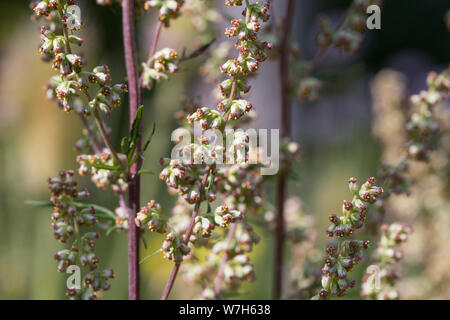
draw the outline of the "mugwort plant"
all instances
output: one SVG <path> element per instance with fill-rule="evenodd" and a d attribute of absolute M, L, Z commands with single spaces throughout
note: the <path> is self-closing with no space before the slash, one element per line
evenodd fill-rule
<path fill-rule="evenodd" d="M 375 299 L 397 299 L 399 295 L 395 285 L 400 276 L 394 266 L 403 256 L 398 248 L 413 230 L 401 222 L 389 224 L 384 222 L 392 217 L 401 221 L 390 201 L 402 194 L 410 194 L 422 182 L 408 175 L 408 168 L 422 161 L 434 167 L 434 153 L 448 155 L 448 141 L 440 140 L 439 107 L 448 101 L 450 89 L 450 70 L 428 74 L 426 90 L 412 97 L 410 111 L 404 113 L 405 91 L 401 76 L 384 71 L 374 82 L 374 133 L 381 141 L 384 161 L 375 176 L 362 181 L 352 177 L 348 181 L 351 198 L 342 202 L 341 214 L 331 214 L 326 232 L 331 241 L 326 247 L 324 260 L 318 245 L 318 234 L 314 229 L 320 218 L 309 213 L 299 195 L 289 195 L 288 178 L 295 175 L 294 166 L 303 153 L 299 144 L 292 140 L 291 106 L 294 98 L 311 101 L 318 100 L 327 80 L 315 72 L 331 47 L 349 53 L 357 53 L 362 45 L 369 6 L 382 7 L 382 1 L 354 0 L 337 26 L 323 14 L 318 17 L 317 53 L 310 60 L 304 57 L 292 34 L 296 1 L 286 0 L 284 6 L 269 0 L 225 0 L 226 13 L 222 13 L 208 2 L 199 0 L 96 0 L 99 5 L 121 5 L 126 79 L 116 82 L 112 80 L 110 67 L 104 64 L 90 68 L 81 50 L 87 45 L 80 35 L 81 28 L 91 28 L 83 22 L 81 10 L 76 0 L 31 0 L 33 18 L 39 25 L 41 59 L 51 65 L 55 73 L 48 81 L 45 94 L 66 113 L 75 114 L 84 126 L 82 136 L 75 144 L 77 170 L 62 170 L 57 177 L 47 179 L 51 200 L 33 204 L 53 207 L 51 218 L 55 238 L 65 246 L 55 254 L 58 271 L 64 272 L 73 266 L 81 268 L 81 287 L 66 289 L 69 299 L 97 299 L 108 289 L 115 275 L 113 269 L 105 269 L 95 251 L 95 240 L 114 231 L 126 233 L 128 242 L 128 299 L 140 299 L 140 264 L 159 253 L 173 264 L 161 296 L 163 300 L 168 299 L 175 283 L 180 277 L 199 286 L 199 299 L 225 299 L 238 295 L 244 282 L 253 282 L 257 277 L 251 254 L 262 237 L 257 233 L 259 226 L 273 235 L 273 299 L 307 298 L 320 299 L 345 296 L 357 282 L 349 276 L 356 265 L 364 265 L 369 245 L 369 230 L 377 236 L 378 247 L 361 286 L 361 297 Z M 141 175 L 151 172 L 143 169 L 144 156 L 156 131 L 155 125 L 147 129 L 144 119 L 143 93 L 154 89 L 180 72 L 185 62 L 207 53 L 208 57 L 199 69 L 202 79 L 217 87 L 212 95 L 216 103 L 205 105 L 188 97 L 175 115 L 177 126 L 170 137 L 174 144 L 170 156 L 160 158 L 159 178 L 176 198 L 174 206 L 168 210 L 161 199 L 141 199 Z M 249 127 L 259 108 L 251 95 L 251 81 L 269 58 L 278 63 L 280 129 L 256 129 Z M 161 35 L 179 16 L 186 16 L 204 43 L 190 53 L 160 46 Z M 148 44 L 148 56 L 138 58 L 135 31 L 136 18 L 142 19 L 147 11 L 157 13 L 153 39 Z M 87 202 L 89 192 L 78 185 L 76 175 L 89 177 L 96 187 L 115 196 L 114 209 Z M 111 138 L 112 130 L 106 123 L 109 116 L 119 108 L 124 108 L 128 101 L 127 135 L 121 139 L 120 148 L 115 148 Z M 159 249 L 140 259 L 140 241 L 147 231 L 164 236 Z M 204 40 L 215 36 L 215 28 L 219 20 L 228 23 L 223 32 L 226 39 L 220 43 Z M 287 267 L 286 248 L 292 249 L 289 284 L 284 280 Z M 273 7 L 286 9 L 283 15 L 273 19 Z M 144 136 L 145 128 L 152 132 Z"/>

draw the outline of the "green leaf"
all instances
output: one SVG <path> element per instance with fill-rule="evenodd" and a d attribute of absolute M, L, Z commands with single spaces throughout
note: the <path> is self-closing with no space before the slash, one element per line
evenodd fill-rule
<path fill-rule="evenodd" d="M 114 226 L 109 227 L 106 232 L 107 237 L 110 233 L 118 228 L 116 225 L 112 225 Z"/>
<path fill-rule="evenodd" d="M 150 174 L 154 175 L 154 172 L 153 172 L 149 170 L 144 169 L 140 170 L 137 172 L 139 175 L 144 174 Z"/>
<path fill-rule="evenodd" d="M 54 206 L 53 202 L 49 201 L 30 200 L 26 200 L 25 203 L 29 205 L 43 207 L 52 207 Z"/>
<path fill-rule="evenodd" d="M 132 157 L 136 148 L 138 137 L 139 139 L 139 130 L 140 124 L 142 117 L 142 112 L 143 106 L 141 105 L 137 110 L 132 126 L 130 133 L 129 145 L 127 157 L 129 160 Z"/>
<path fill-rule="evenodd" d="M 93 207 L 96 211 L 96 215 L 100 218 L 108 219 L 113 220 L 115 221 L 116 217 L 114 213 L 114 212 L 109 209 L 99 205 L 86 203 L 76 202 L 75 201 L 71 203 L 79 209 L 81 209 Z M 30 205 L 44 207 L 54 207 L 54 206 L 53 202 L 49 201 L 29 200 L 28 199 L 25 203 Z"/>
<path fill-rule="evenodd" d="M 152 257 L 159 253 L 162 250 L 160 249 L 157 250 L 144 258 L 138 263 L 141 264 Z"/>
<path fill-rule="evenodd" d="M 127 141 L 127 138 L 125 137 L 123 137 L 121 141 L 121 145 L 120 143 L 121 149 L 121 153 L 125 154 L 126 153 L 125 149 Z"/>
<path fill-rule="evenodd" d="M 104 169 L 114 171 L 120 170 L 122 168 L 119 166 L 113 166 L 97 163 L 99 164 L 93 163 L 95 164 L 91 164 L 91 166 L 96 168 L 99 169 Z"/>
<path fill-rule="evenodd" d="M 96 215 L 98 215 L 98 213 L 103 213 L 105 218 L 106 216 L 107 218 L 115 221 L 116 217 L 114 213 L 114 212 L 109 209 L 99 205 L 94 204 L 90 204 L 78 202 L 73 202 L 74 205 L 78 208 L 88 208 L 92 206 L 96 211 L 97 212 Z"/>
<path fill-rule="evenodd" d="M 142 241 L 145 249 L 147 249 L 147 243 L 144 236 L 141 236 Z"/>
<path fill-rule="evenodd" d="M 155 130 L 156 127 L 154 123 L 153 126 L 152 132 L 149 138 L 146 142 L 142 150 L 137 154 L 135 156 L 131 161 L 129 159 L 128 164 L 130 166 L 132 165 L 141 159 L 143 159 L 143 156 L 151 141 L 153 137 Z M 132 156 L 132 155 L 133 154 L 129 155 Z"/>
<path fill-rule="evenodd" d="M 155 132 L 156 128 L 156 124 L 154 122 L 153 124 L 152 131 L 144 146 L 142 150 L 142 153 L 144 153 L 148 147 L 150 143 L 151 142 Z"/>
<path fill-rule="evenodd" d="M 208 184 L 205 192 L 207 198 L 209 195 L 209 194 L 211 191 L 214 184 L 215 175 L 215 171 L 211 171 L 211 175 L 210 173 Z"/>

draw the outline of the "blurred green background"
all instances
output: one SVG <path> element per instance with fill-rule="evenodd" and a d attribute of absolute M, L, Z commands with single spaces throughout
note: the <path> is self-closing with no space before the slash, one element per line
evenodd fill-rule
<path fill-rule="evenodd" d="M 80 134 L 81 125 L 76 117 L 59 110 L 54 102 L 45 100 L 44 85 L 53 73 L 49 65 L 41 61 L 37 50 L 39 43 L 38 24 L 31 22 L 28 1 L 0 1 L 0 299 L 63 299 L 66 275 L 57 273 L 53 254 L 63 246 L 53 239 L 49 209 L 32 207 L 23 203 L 28 199 L 48 199 L 46 178 L 57 174 L 60 169 L 76 168 L 74 145 Z M 426 71 L 444 68 L 450 57 L 450 39 L 445 27 L 444 16 L 450 5 L 447 0 L 397 0 L 386 2 L 382 15 L 382 30 L 366 32 L 366 41 L 360 54 L 353 56 L 331 51 L 319 72 L 331 72 L 320 100 L 314 103 L 296 103 L 293 111 L 294 137 L 303 147 L 303 158 L 294 169 L 300 180 L 290 182 L 290 193 L 302 197 L 308 210 L 317 216 L 321 247 L 327 240 L 325 234 L 328 213 L 338 210 L 341 200 L 347 196 L 346 179 L 351 176 L 365 178 L 374 174 L 379 163 L 380 147 L 370 133 L 371 101 L 368 86 L 373 75 L 386 66 L 404 72 L 408 77 L 408 89 L 413 93 L 424 87 Z M 181 72 L 145 95 L 145 127 L 156 123 L 156 134 L 145 159 L 144 168 L 157 173 L 160 169 L 159 158 L 168 155 L 171 149 L 170 134 L 176 126 L 173 114 L 181 108 L 181 96 L 190 96 L 201 80 L 197 74 L 201 58 L 183 65 Z M 83 49 L 88 59 L 88 67 L 106 63 L 111 67 L 113 81 L 120 82 L 124 77 L 120 6 L 98 7 L 94 1 L 81 1 L 83 12 L 85 45 Z M 126 234 L 113 233 L 107 237 L 103 233 L 96 246 L 103 267 L 113 267 L 117 276 L 111 283 L 112 289 L 104 295 L 104 299 L 127 299 L 127 271 Z M 302 1 L 297 1 L 294 35 L 301 44 L 306 57 L 312 57 L 316 49 L 313 39 L 317 30 L 313 20 L 320 11 L 340 18 L 350 1 Z M 269 299 L 271 295 L 271 280 L 272 236 L 268 232 L 257 230 L 263 240 L 251 255 L 256 268 L 257 282 L 245 286 L 242 298 Z M 159 255 L 142 265 L 142 299 L 158 299 L 173 265 Z M 195 47 L 199 42 L 198 36 L 185 18 L 180 17 L 164 35 L 161 46 L 171 46 L 179 50 Z M 175 198 L 168 195 L 165 185 L 156 175 L 145 175 L 143 179 L 142 202 L 157 199 L 168 212 Z M 113 129 L 112 139 L 117 146 L 127 130 L 127 113 L 125 100 L 121 107 L 114 111 L 108 123 Z M 139 55 L 145 58 L 154 18 L 152 14 L 141 18 L 138 25 L 139 39 Z M 81 180 L 91 193 L 90 201 L 109 206 L 117 201 L 107 192 L 98 191 L 88 179 Z M 180 277 L 176 283 L 173 298 L 192 298 L 199 292 L 194 287 L 185 285 Z M 141 248 L 141 257 L 158 249 L 162 240 L 160 235 L 146 234 L 148 249 Z M 272 84 L 278 80 L 262 76 L 253 87 L 269 85 L 276 98 L 278 88 Z M 278 123 L 268 114 L 260 116 L 260 122 L 277 129 Z M 254 102 L 255 107 L 277 113 L 277 105 L 263 107 Z M 282 14 L 275 3 L 275 13 Z M 356 272 L 362 275 L 363 264 Z M 215 1 L 222 9 L 223 1 Z"/>

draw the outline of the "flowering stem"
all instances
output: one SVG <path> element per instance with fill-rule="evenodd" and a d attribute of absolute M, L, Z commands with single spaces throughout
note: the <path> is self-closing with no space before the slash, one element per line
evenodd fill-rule
<path fill-rule="evenodd" d="M 92 147 L 95 153 L 100 153 L 101 150 L 96 141 L 94 134 L 90 128 L 88 120 L 81 114 L 80 113 L 80 118 L 87 132 L 87 134 L 92 143 Z"/>
<path fill-rule="evenodd" d="M 234 236 L 236 230 L 237 224 L 238 223 L 232 223 L 229 228 L 226 239 L 227 247 L 226 251 L 223 254 L 220 262 L 218 274 L 215 281 L 215 299 L 218 299 L 219 297 L 220 292 L 223 279 L 226 262 L 228 261 L 229 256 L 228 254 L 229 246 Z"/>
<path fill-rule="evenodd" d="M 136 174 L 141 164 L 140 160 L 130 168 L 130 174 L 132 178 L 129 189 L 129 207 L 128 224 L 129 228 L 128 233 L 128 291 L 130 300 L 138 300 L 140 296 L 139 271 L 139 231 L 135 223 L 136 212 L 140 210 L 140 175 Z M 122 0 L 122 22 L 126 69 L 128 81 L 129 99 L 129 117 L 130 131 L 138 108 L 142 102 L 141 90 L 138 81 L 137 61 L 136 50 L 134 21 L 135 17 L 134 6 L 134 0 Z M 135 154 L 138 154 L 141 150 L 141 140 L 138 138 Z"/>
<path fill-rule="evenodd" d="M 286 14 L 283 21 L 282 37 L 280 44 L 280 61 L 279 68 L 281 84 L 281 137 L 289 137 L 290 133 L 290 107 L 291 103 L 289 91 L 290 84 L 288 60 L 288 44 L 292 23 L 294 7 L 294 0 L 289 0 L 287 5 Z M 285 174 L 281 173 L 278 179 L 277 198 L 277 208 L 275 238 L 274 267 L 275 271 L 274 276 L 274 282 L 273 295 L 274 299 L 280 299 L 282 294 L 283 253 L 285 238 L 285 229 L 283 211 L 284 213 L 284 202 L 286 191 L 286 178 Z"/>
<path fill-rule="evenodd" d="M 156 26 L 156 29 L 154 37 L 152 43 L 151 49 L 150 49 L 148 58 L 147 63 L 149 64 L 151 59 L 155 53 L 156 51 L 157 45 L 163 24 L 162 21 L 158 20 L 158 22 Z"/>
<path fill-rule="evenodd" d="M 72 53 L 69 40 L 68 31 L 66 24 L 61 21 L 61 23 L 63 30 L 63 35 L 64 35 L 67 52 L 70 54 Z M 60 16 L 61 20 L 63 16 L 63 10 L 61 2 L 59 0 L 58 7 L 58 12 Z"/>
<path fill-rule="evenodd" d="M 331 41 L 329 44 L 319 50 L 316 54 L 313 59 L 309 64 L 304 75 L 304 77 L 306 77 L 318 66 L 325 56 L 331 46 Z M 346 22 L 348 17 L 352 11 L 354 7 L 354 2 L 352 2 L 346 13 L 338 25 L 336 29 L 338 31 L 343 27 Z"/>
<path fill-rule="evenodd" d="M 199 191 L 200 196 L 198 200 L 195 204 L 194 210 L 193 210 L 190 222 L 183 239 L 183 244 L 187 244 L 189 240 L 192 233 L 193 228 L 195 224 L 195 218 L 197 217 L 201 204 L 204 199 L 204 195 L 206 186 L 211 169 L 210 167 L 207 167 L 204 175 L 202 179 L 201 184 Z M 170 293 L 174 283 L 181 264 L 181 262 L 176 262 L 173 268 L 170 276 L 162 295 L 161 300 L 166 300 Z"/>

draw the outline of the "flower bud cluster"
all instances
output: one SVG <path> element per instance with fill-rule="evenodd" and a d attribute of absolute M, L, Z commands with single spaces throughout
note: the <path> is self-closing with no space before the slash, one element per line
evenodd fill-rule
<path fill-rule="evenodd" d="M 101 154 L 97 154 L 89 155 L 85 154 L 77 156 L 77 161 L 80 166 L 78 170 L 78 173 L 83 176 L 89 174 L 92 176 L 92 180 L 98 188 L 105 189 L 109 185 L 116 194 L 128 192 L 128 180 L 125 175 L 125 174 L 120 168 L 111 154 L 110 150 L 105 148 Z M 119 158 L 125 163 L 127 157 L 123 154 L 118 154 Z M 110 167 L 115 169 L 109 169 Z"/>
<path fill-rule="evenodd" d="M 180 196 L 182 196 L 188 203 L 192 204 L 196 202 L 200 199 L 200 182 L 198 179 L 199 175 L 204 174 L 205 168 L 195 164 L 184 165 L 180 160 L 176 159 L 170 160 L 166 158 L 162 158 L 160 161 L 161 164 L 166 166 L 161 172 L 159 176 L 162 181 L 163 179 L 168 187 L 176 190 Z M 216 197 L 212 196 L 207 199 L 209 201 L 214 201 Z"/>
<path fill-rule="evenodd" d="M 436 107 L 449 98 L 450 86 L 450 68 L 439 74 L 433 72 L 428 75 L 427 80 L 428 89 L 411 97 L 413 112 L 408 123 L 404 124 L 404 117 L 402 113 L 401 106 L 404 89 L 403 79 L 402 75 L 389 71 L 384 71 L 377 76 L 371 90 L 376 100 L 374 105 L 376 120 L 374 128 L 375 133 L 382 141 L 384 149 L 384 157 L 388 160 L 393 161 L 399 158 L 399 150 L 401 146 L 406 144 L 406 151 L 407 157 L 399 161 L 396 165 L 383 163 L 378 172 L 378 177 L 387 192 L 377 201 L 378 217 L 371 220 L 372 230 L 378 230 L 379 224 L 385 212 L 386 203 L 391 194 L 411 194 L 410 189 L 414 182 L 412 178 L 407 176 L 409 168 L 414 165 L 410 160 L 429 162 L 431 152 L 436 146 L 435 140 L 439 130 L 435 114 Z M 402 133 L 406 126 L 406 134 Z"/>
<path fill-rule="evenodd" d="M 191 282 L 196 282 L 203 286 L 206 284 L 213 284 L 221 261 L 221 255 L 226 253 L 228 258 L 223 269 L 223 281 L 225 285 L 221 290 L 219 297 L 223 298 L 227 291 L 235 291 L 239 289 L 240 285 L 243 281 L 253 281 L 255 278 L 254 267 L 249 258 L 248 254 L 252 249 L 254 244 L 259 243 L 259 238 L 254 232 L 251 227 L 242 223 L 237 223 L 235 234 L 231 242 L 224 240 L 217 241 L 212 247 L 210 252 L 206 257 L 206 261 L 199 263 L 192 260 L 185 261 L 186 265 L 184 274 L 185 279 Z M 215 299 L 214 289 L 210 286 L 206 286 L 200 295 L 200 299 Z"/>
<path fill-rule="evenodd" d="M 267 50 L 271 49 L 271 44 L 258 40 L 258 32 L 261 26 L 261 21 L 266 22 L 269 18 L 269 11 L 270 1 L 257 1 L 253 4 L 251 4 L 242 12 L 246 19 L 235 19 L 231 20 L 231 27 L 226 29 L 225 34 L 229 37 L 237 37 L 236 47 L 239 51 L 239 56 L 235 59 L 231 59 L 221 66 L 221 71 L 227 74 L 230 78 L 223 81 L 219 86 L 224 98 L 229 97 L 234 81 L 236 85 L 238 92 L 238 97 L 240 92 L 247 92 L 251 89 L 247 83 L 245 78 L 249 73 L 253 73 L 257 71 L 260 63 L 267 59 Z M 228 3 L 231 6 L 238 6 L 242 1 Z"/>
<path fill-rule="evenodd" d="M 145 224 L 147 225 L 149 230 L 153 232 L 164 233 L 166 232 L 166 219 L 163 218 L 163 212 L 159 204 L 155 200 L 151 200 L 147 205 L 148 206 L 143 206 L 136 216 L 135 221 L 136 224 L 139 228 Z"/>
<path fill-rule="evenodd" d="M 152 8 L 159 9 L 159 19 L 167 28 L 170 24 L 170 20 L 177 18 L 180 14 L 180 10 L 183 4 L 184 4 L 184 0 L 148 0 L 144 2 L 144 11 L 148 11 Z"/>
<path fill-rule="evenodd" d="M 52 77 L 47 86 L 47 97 L 52 98 L 56 98 L 66 112 L 73 111 L 78 103 L 79 107 L 76 111 L 88 116 L 95 107 L 108 115 L 121 101 L 120 94 L 127 91 L 126 85 L 122 84 L 113 85 L 109 84 L 111 80 L 110 72 L 108 67 L 104 65 L 95 67 L 91 72 L 83 70 L 86 63 L 85 59 L 80 55 L 72 52 L 71 45 L 81 46 L 83 43 L 83 39 L 73 34 L 69 34 L 69 28 L 72 32 L 78 30 L 82 23 L 76 20 L 78 17 L 67 8 L 77 2 L 72 0 L 64 1 L 46 0 L 38 3 L 34 8 L 34 12 L 38 15 L 48 15 L 52 12 L 55 16 L 53 20 L 62 26 L 63 31 L 59 30 L 54 26 L 50 28 L 42 26 L 40 30 L 41 45 L 39 49 L 40 53 L 46 57 L 46 60 L 52 60 L 52 67 L 59 72 L 60 75 Z M 90 91 L 96 91 L 91 99 Z M 97 88 L 92 87 L 93 83 L 97 85 Z M 88 101 L 86 103 L 83 98 Z"/>
<path fill-rule="evenodd" d="M 70 299 L 96 299 L 101 291 L 109 290 L 110 286 L 107 280 L 114 278 L 114 274 L 113 270 L 105 270 L 99 271 L 98 266 L 99 260 L 94 251 L 95 247 L 95 240 L 99 238 L 98 232 L 87 232 L 82 235 L 78 229 L 82 226 L 91 227 L 96 225 L 98 221 L 95 209 L 91 207 L 79 209 L 73 201 L 88 197 L 88 190 L 77 190 L 77 182 L 73 179 L 74 171 L 61 171 L 58 177 L 48 179 L 49 189 L 51 193 L 51 200 L 54 205 L 54 211 L 52 215 L 52 222 L 55 238 L 61 242 L 65 243 L 72 239 L 71 249 L 64 249 L 57 252 L 54 257 L 58 263 L 57 272 L 66 272 L 68 266 L 77 265 L 86 269 L 86 272 L 83 277 L 83 286 L 79 289 L 67 289 L 66 293 Z"/>
<path fill-rule="evenodd" d="M 390 300 L 399 299 L 399 292 L 394 288 L 394 284 L 397 279 L 401 278 L 401 274 L 395 270 L 394 266 L 402 257 L 402 252 L 397 248 L 403 243 L 407 241 L 408 235 L 412 232 L 412 228 L 400 223 L 394 223 L 390 225 L 381 225 L 381 238 L 376 253 L 377 256 L 376 263 L 368 267 L 367 271 L 367 275 L 363 278 L 363 282 L 361 288 L 361 295 L 366 298 L 381 300 Z"/>
<path fill-rule="evenodd" d="M 307 77 L 300 80 L 298 90 L 298 95 L 299 99 L 303 100 L 306 99 L 310 101 L 315 101 L 318 99 L 319 95 L 319 91 L 321 90 L 322 86 L 322 81 L 314 77 Z"/>
<path fill-rule="evenodd" d="M 243 14 L 246 19 L 233 19 L 231 28 L 226 31 L 228 37 L 238 37 L 236 46 L 239 51 L 238 58 L 229 60 L 221 66 L 221 71 L 230 77 L 219 84 L 223 96 L 216 109 L 199 107 L 186 115 L 188 126 L 198 122 L 202 131 L 198 141 L 190 141 L 179 149 L 183 155 L 188 152 L 194 156 L 188 161 L 161 159 L 161 163 L 164 167 L 160 174 L 160 178 L 165 181 L 169 188 L 176 191 L 185 201 L 199 209 L 199 202 L 208 201 L 208 210 L 198 210 L 196 218 L 191 216 L 193 208 L 183 208 L 170 219 L 171 232 L 167 236 L 162 248 L 168 258 L 180 263 L 184 258 L 189 266 L 185 268 L 187 277 L 198 280 L 204 287 L 207 283 L 203 298 L 212 297 L 216 294 L 211 287 L 219 268 L 224 271 L 223 278 L 226 289 L 233 290 L 237 289 L 242 281 L 254 279 L 254 270 L 247 254 L 260 239 L 245 221 L 244 216 L 254 203 L 262 203 L 262 198 L 254 194 L 260 194 L 262 178 L 258 173 L 259 164 L 249 164 L 242 161 L 248 159 L 248 148 L 249 137 L 244 131 L 234 131 L 233 143 L 226 149 L 213 141 L 207 134 L 206 130 L 218 130 L 224 137 L 226 127 L 231 121 L 242 120 L 252 109 L 252 104 L 241 98 L 241 94 L 251 90 L 245 78 L 258 70 L 259 64 L 267 58 L 266 50 L 271 47 L 268 43 L 262 42 L 257 37 L 261 21 L 267 21 L 269 5 L 267 1 L 256 1 L 245 8 Z M 198 259 L 194 259 L 193 245 L 211 249 L 204 263 L 200 264 Z M 226 239 L 220 240 L 222 236 L 216 233 L 216 225 L 228 229 Z M 216 199 L 216 193 L 222 197 L 221 205 L 213 209 L 210 204 Z M 193 226 L 192 233 L 186 243 L 183 239 L 191 224 Z M 242 5 L 241 0 L 226 3 L 233 6 Z M 210 159 L 221 160 L 219 165 L 217 161 L 212 166 L 209 162 Z M 232 164 L 228 161 L 230 157 L 237 161 Z"/>
<path fill-rule="evenodd" d="M 183 237 L 173 232 L 169 232 L 166 236 L 162 244 L 161 249 L 164 253 L 164 257 L 169 260 L 173 260 L 175 263 L 179 263 L 183 261 L 183 256 L 188 255 L 191 250 L 189 246 L 183 242 Z"/>
<path fill-rule="evenodd" d="M 433 137 L 438 131 L 438 124 L 433 118 L 433 110 L 436 106 L 449 98 L 450 88 L 450 67 L 448 69 L 439 74 L 432 72 L 428 75 L 427 80 L 428 90 L 424 91 L 411 97 L 411 102 L 420 110 L 412 115 L 410 120 L 407 124 L 408 140 L 407 151 L 409 157 L 416 160 L 425 161 L 429 161 L 429 154 L 432 148 Z"/>
<path fill-rule="evenodd" d="M 353 52 L 357 52 L 361 45 L 363 39 L 361 34 L 365 28 L 367 16 L 366 15 L 366 8 L 373 2 L 370 0 L 354 0 L 343 25 L 336 30 L 330 20 L 323 15 L 319 16 L 319 23 L 322 31 L 318 34 L 317 41 L 318 46 L 322 48 L 326 48 L 332 45 L 345 51 Z"/>
<path fill-rule="evenodd" d="M 162 79 L 168 80 L 170 74 L 175 74 L 178 70 L 177 60 L 178 56 L 177 52 L 175 50 L 168 48 L 164 48 L 163 50 L 157 51 L 151 59 L 147 62 L 142 63 L 142 68 L 141 79 L 143 88 L 152 89 L 155 82 L 158 82 Z"/>
<path fill-rule="evenodd" d="M 355 281 L 348 279 L 347 275 L 352 269 L 355 264 L 363 258 L 362 251 L 369 247 L 369 241 L 365 240 L 352 240 L 348 238 L 352 235 L 354 230 L 361 228 L 366 218 L 366 214 L 369 204 L 374 204 L 379 196 L 383 193 L 383 189 L 375 185 L 375 178 L 371 177 L 359 188 L 355 178 L 350 178 L 348 182 L 350 191 L 354 194 L 352 201 L 344 201 L 342 208 L 342 215 L 338 217 L 334 214 L 329 218 L 332 223 L 326 232 L 329 237 L 337 236 L 337 243 L 330 243 L 326 249 L 327 256 L 322 271 L 322 288 L 318 296 L 314 297 L 325 299 L 330 295 L 334 295 L 340 297 L 346 295 L 346 291 L 354 286 Z"/>
<path fill-rule="evenodd" d="M 217 207 L 214 213 L 214 220 L 216 224 L 223 228 L 227 228 L 230 223 L 233 223 L 242 219 L 243 213 L 238 210 L 230 210 L 230 209 L 227 205 L 223 205 L 218 207 Z"/>

